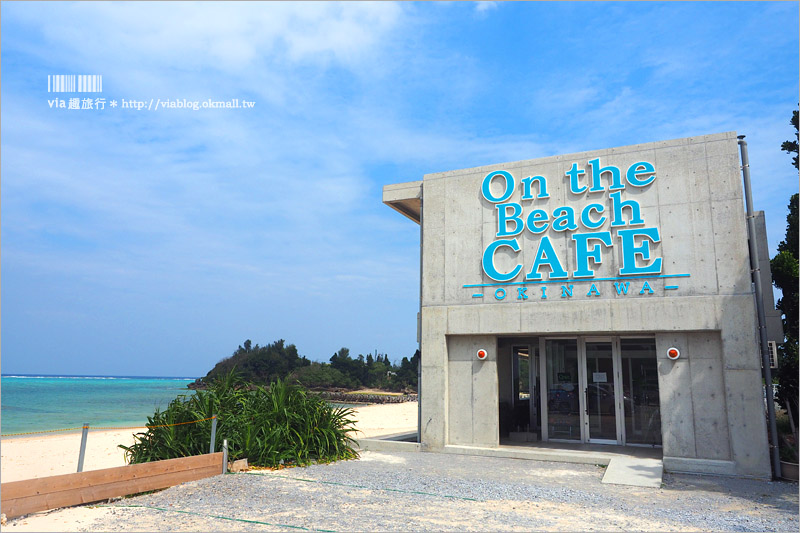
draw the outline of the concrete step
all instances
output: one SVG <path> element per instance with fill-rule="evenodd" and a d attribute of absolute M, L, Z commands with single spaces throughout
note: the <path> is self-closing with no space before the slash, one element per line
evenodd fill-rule
<path fill-rule="evenodd" d="M 643 487 L 660 488 L 662 483 L 663 469 L 663 463 L 661 459 L 626 456 L 618 456 L 611 459 L 608 464 L 603 478 L 602 483 L 616 484 Z"/>

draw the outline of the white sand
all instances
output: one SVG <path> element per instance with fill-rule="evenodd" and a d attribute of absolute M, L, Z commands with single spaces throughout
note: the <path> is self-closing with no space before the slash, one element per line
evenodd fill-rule
<path fill-rule="evenodd" d="M 417 402 L 405 402 L 396 404 L 376 404 L 357 408 L 355 416 L 358 432 L 354 433 L 354 438 L 371 438 L 391 434 L 417 432 L 418 406 Z"/>
<path fill-rule="evenodd" d="M 7 482 L 76 472 L 81 438 L 81 432 L 0 439 L 0 481 Z M 397 404 L 369 405 L 355 409 L 356 426 L 359 431 L 354 434 L 354 438 L 367 438 L 400 433 L 415 432 L 417 428 L 417 402 L 408 402 Z M 101 508 L 78 507 L 62 510 L 38 513 L 19 520 L 10 521 L 2 530 L 27 531 L 73 531 L 80 527 L 86 527 L 94 518 L 109 510 Z M 125 465 L 124 451 L 116 446 L 122 444 L 128 445 L 134 442 L 133 433 L 144 430 L 99 430 L 89 432 L 84 467 L 85 471 Z"/>
<path fill-rule="evenodd" d="M 8 482 L 77 472 L 77 468 L 81 438 L 80 431 L 60 434 L 10 438 L 0 440 L 0 482 Z M 129 445 L 134 444 L 133 433 L 140 430 L 106 430 L 90 431 L 87 438 L 86 455 L 84 461 L 84 471 L 121 466 L 125 465 L 124 451 L 116 446 L 120 444 Z"/>

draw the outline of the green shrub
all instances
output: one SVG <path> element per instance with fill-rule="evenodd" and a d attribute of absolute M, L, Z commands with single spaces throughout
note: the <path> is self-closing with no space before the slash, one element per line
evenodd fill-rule
<path fill-rule="evenodd" d="M 792 463 L 798 463 L 798 452 L 796 444 L 792 441 L 794 440 L 784 439 L 779 449 L 780 460 Z"/>
<path fill-rule="evenodd" d="M 169 425 L 209 418 L 216 413 L 218 419 L 215 452 L 221 449 L 223 439 L 228 439 L 229 459 L 247 458 L 251 465 L 274 467 L 280 464 L 305 464 L 353 458 L 359 456 L 352 446 L 354 440 L 348 435 L 355 430 L 352 409 L 333 406 L 300 387 L 278 380 L 266 388 L 247 383 L 232 371 L 213 382 L 207 390 L 199 390 L 192 396 L 182 395 L 172 401 L 164 411 L 157 410 L 152 417 L 148 417 L 148 431 L 135 434 L 135 443 L 129 447 L 120 445 L 126 452 L 126 458 L 130 464 L 202 454 L 209 451 L 212 420 L 180 425 Z"/>
<path fill-rule="evenodd" d="M 779 435 L 788 434 L 792 434 L 791 426 L 788 414 L 784 411 L 778 411 L 776 415 L 776 424 L 777 430 Z"/>
<path fill-rule="evenodd" d="M 792 430 L 788 412 L 784 411 L 778 413 L 776 417 L 776 423 L 780 444 L 779 448 L 781 460 L 794 463 L 798 463 L 798 453 L 796 437 Z"/>

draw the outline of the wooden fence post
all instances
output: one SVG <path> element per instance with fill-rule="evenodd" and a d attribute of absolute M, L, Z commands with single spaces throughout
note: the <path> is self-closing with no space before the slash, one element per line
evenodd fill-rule
<path fill-rule="evenodd" d="M 214 453 L 215 449 L 215 442 L 217 423 L 217 415 L 212 415 L 212 424 L 210 442 L 210 446 L 209 453 Z"/>
<path fill-rule="evenodd" d="M 82 429 L 82 433 L 80 447 L 78 463 L 77 472 L 82 472 L 83 470 L 85 455 L 86 446 L 89 427 L 89 423 L 84 423 Z"/>

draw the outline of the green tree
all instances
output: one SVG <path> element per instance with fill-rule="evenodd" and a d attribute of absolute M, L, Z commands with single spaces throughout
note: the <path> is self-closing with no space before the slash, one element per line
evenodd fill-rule
<path fill-rule="evenodd" d="M 418 380 L 419 349 L 411 358 L 403 357 L 397 372 L 397 379 L 403 388 L 417 390 Z"/>
<path fill-rule="evenodd" d="M 323 363 L 313 362 L 308 366 L 301 367 L 295 370 L 289 375 L 288 380 L 291 383 L 298 382 L 303 386 L 310 389 L 322 389 L 339 388 L 352 389 L 358 387 L 352 379 L 330 365 Z"/>
<path fill-rule="evenodd" d="M 771 261 L 770 265 L 773 275 L 774 284 L 782 291 L 782 296 L 778 301 L 776 306 L 784 315 L 784 328 L 787 338 L 798 340 L 798 194 L 794 194 L 790 199 L 788 207 L 786 237 L 778 246 L 778 253 Z"/>
<path fill-rule="evenodd" d="M 778 254 L 772 258 L 770 265 L 775 286 L 782 291 L 782 296 L 775 305 L 783 314 L 785 341 L 779 348 L 780 361 L 777 375 L 779 386 L 778 399 L 782 405 L 790 404 L 794 418 L 798 421 L 798 268 L 798 194 L 794 194 L 789 200 L 786 233 L 785 239 L 778 245 Z M 783 151 L 798 154 L 798 141 L 784 141 L 781 147 Z M 794 110 L 791 122 L 795 129 L 797 139 L 798 125 L 798 111 Z M 798 169 L 798 158 L 796 154 L 793 159 L 793 165 Z"/>
<path fill-rule="evenodd" d="M 343 347 L 330 358 L 330 365 L 353 381 L 353 389 L 363 385 L 364 376 L 366 368 L 363 356 L 354 359 L 350 355 L 348 348 Z"/>
<path fill-rule="evenodd" d="M 792 141 L 787 140 L 782 143 L 781 150 L 791 154 L 791 153 L 795 154 L 792 160 L 794 165 L 797 170 L 798 166 L 798 141 L 800 138 L 798 131 L 798 110 L 795 110 L 791 119 L 790 122 L 794 127 L 796 131 L 796 139 Z"/>
<path fill-rule="evenodd" d="M 267 383 L 284 378 L 295 369 L 309 364 L 308 359 L 299 356 L 295 345 L 291 344 L 286 345 L 283 339 L 262 347 L 257 344 L 254 347 L 248 338 L 231 356 L 220 361 L 201 381 L 207 385 L 217 378 L 229 373 L 235 368 L 243 379 L 259 383 Z"/>

